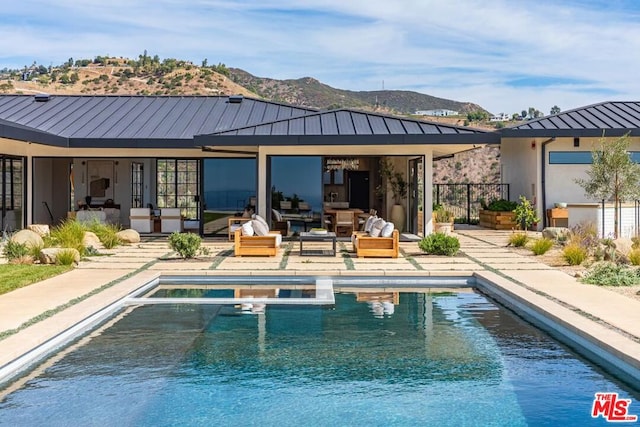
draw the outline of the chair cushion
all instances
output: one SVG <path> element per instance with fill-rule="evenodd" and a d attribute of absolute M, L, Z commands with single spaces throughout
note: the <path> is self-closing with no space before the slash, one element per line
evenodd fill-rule
<path fill-rule="evenodd" d="M 384 228 L 386 222 L 383 218 L 378 218 L 378 219 L 374 221 L 371 228 L 370 235 L 373 237 L 379 237 L 383 228 Z"/>
<path fill-rule="evenodd" d="M 275 209 L 272 209 L 272 219 L 278 222 L 280 222 L 283 220 L 282 217 L 281 213 Z"/>
<path fill-rule="evenodd" d="M 251 221 L 252 226 L 256 235 L 259 236 L 265 236 L 269 233 L 269 229 L 268 226 L 257 219 L 255 219 Z"/>
<path fill-rule="evenodd" d="M 242 235 L 245 236 L 253 236 L 254 234 L 254 230 L 252 225 L 252 221 L 246 221 L 242 226 Z"/>
<path fill-rule="evenodd" d="M 369 216 L 366 221 L 364 227 L 364 231 L 370 234 L 372 225 L 378 218 L 376 215 L 371 215 L 373 216 Z"/>
<path fill-rule="evenodd" d="M 394 229 L 394 224 L 391 222 L 387 222 L 382 229 L 380 235 L 380 237 L 391 237 L 393 233 Z"/>

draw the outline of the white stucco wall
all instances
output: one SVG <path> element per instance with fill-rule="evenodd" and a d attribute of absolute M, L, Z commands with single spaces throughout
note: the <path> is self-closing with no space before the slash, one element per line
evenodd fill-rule
<path fill-rule="evenodd" d="M 540 142 L 534 138 L 522 139 L 524 138 L 503 138 L 501 144 L 500 150 L 502 171 L 502 182 L 510 184 L 510 200 L 517 201 L 521 195 L 526 197 L 533 202 L 537 202 L 540 194 L 539 182 L 540 170 L 537 161 L 540 155 Z"/>

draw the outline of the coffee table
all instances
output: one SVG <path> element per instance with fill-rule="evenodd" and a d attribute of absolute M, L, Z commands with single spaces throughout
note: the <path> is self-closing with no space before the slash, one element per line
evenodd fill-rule
<path fill-rule="evenodd" d="M 300 256 L 336 256 L 336 236 L 335 232 L 328 232 L 325 234 L 317 234 L 309 232 L 302 232 L 299 234 L 300 246 Z M 324 249 L 303 249 L 303 242 L 332 242 L 332 250 Z"/>

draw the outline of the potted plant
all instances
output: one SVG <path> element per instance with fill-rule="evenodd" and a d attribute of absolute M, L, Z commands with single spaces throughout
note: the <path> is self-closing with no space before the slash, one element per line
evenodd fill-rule
<path fill-rule="evenodd" d="M 376 192 L 380 196 L 386 195 L 388 189 L 394 203 L 391 210 L 390 219 L 398 230 L 403 231 L 405 223 L 405 211 L 402 203 L 405 199 L 407 195 L 407 183 L 402 173 L 397 171 L 391 161 L 387 158 L 380 159 L 380 176 L 384 179 L 384 183 L 376 188 Z"/>
<path fill-rule="evenodd" d="M 515 218 L 516 223 L 526 232 L 529 228 L 540 221 L 540 219 L 537 215 L 537 213 L 527 198 L 523 196 L 520 196 L 520 202 L 514 210 Z"/>
<path fill-rule="evenodd" d="M 500 230 L 509 230 L 515 228 L 517 225 L 514 210 L 518 205 L 518 203 L 502 199 L 495 199 L 487 203 L 481 202 L 482 208 L 479 212 L 480 226 L 482 227 Z"/>
<path fill-rule="evenodd" d="M 434 232 L 448 234 L 453 231 L 454 217 L 453 213 L 445 209 L 441 206 L 433 211 L 434 227 Z"/>

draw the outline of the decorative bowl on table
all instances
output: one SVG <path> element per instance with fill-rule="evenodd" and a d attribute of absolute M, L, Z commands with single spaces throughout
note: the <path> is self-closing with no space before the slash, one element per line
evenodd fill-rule
<path fill-rule="evenodd" d="M 311 228 L 310 231 L 311 234 L 320 235 L 325 235 L 329 232 L 326 229 L 322 228 Z"/>
<path fill-rule="evenodd" d="M 567 203 L 565 202 L 559 202 L 554 204 L 555 208 L 565 208 L 567 207 Z"/>

